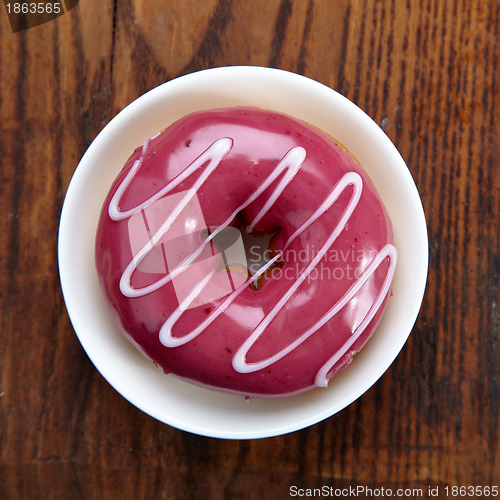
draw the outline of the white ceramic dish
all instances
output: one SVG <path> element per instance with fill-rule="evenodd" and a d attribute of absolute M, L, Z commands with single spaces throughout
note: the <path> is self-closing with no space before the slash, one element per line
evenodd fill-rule
<path fill-rule="evenodd" d="M 59 263 L 62 288 L 69 315 L 80 342 L 97 369 L 120 394 L 144 412 L 167 424 L 190 432 L 212 437 L 242 439 L 269 437 L 294 431 L 316 423 L 343 409 L 370 388 L 388 368 L 403 346 L 415 322 L 424 293 L 428 262 L 428 246 L 426 224 L 421 202 L 413 180 L 403 160 L 393 145 L 376 123 L 352 103 L 328 87 L 307 78 L 285 71 L 259 67 L 226 67 L 207 70 L 181 77 L 155 88 L 129 105 L 106 126 L 90 146 L 80 162 L 68 189 L 61 216 L 59 238 Z M 315 125 L 343 143 L 364 167 L 374 182 L 392 219 L 398 256 L 392 296 L 380 326 L 372 338 L 347 369 L 330 381 L 329 387 L 286 399 L 245 401 L 243 397 L 206 390 L 163 374 L 143 357 L 118 331 L 111 320 L 98 284 L 94 263 L 95 232 L 102 204 L 112 182 L 135 147 L 184 115 L 197 110 L 236 105 L 250 105 L 286 113 Z"/>

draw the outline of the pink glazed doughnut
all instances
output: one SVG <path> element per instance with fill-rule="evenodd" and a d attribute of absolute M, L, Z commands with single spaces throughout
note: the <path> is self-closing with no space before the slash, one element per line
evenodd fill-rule
<path fill-rule="evenodd" d="M 109 191 L 102 210 L 96 236 L 96 268 L 105 299 L 118 328 L 148 358 L 166 373 L 208 388 L 255 397 L 279 397 L 297 394 L 316 387 L 326 387 L 330 378 L 345 368 L 374 332 L 388 303 L 397 258 L 390 219 L 370 179 L 355 159 L 337 141 L 307 123 L 276 112 L 246 107 L 238 107 L 196 112 L 181 119 L 134 150 Z"/>

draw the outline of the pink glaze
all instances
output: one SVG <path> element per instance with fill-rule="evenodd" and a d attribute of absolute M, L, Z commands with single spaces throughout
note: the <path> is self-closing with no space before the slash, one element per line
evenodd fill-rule
<path fill-rule="evenodd" d="M 330 137 L 304 122 L 273 112 L 250 108 L 230 108 L 198 112 L 181 119 L 135 150 L 111 188 L 102 211 L 96 237 L 96 262 L 99 279 L 111 312 L 121 331 L 164 371 L 200 385 L 251 396 L 272 397 L 294 394 L 319 386 L 326 386 L 329 379 L 348 365 L 376 329 L 386 306 L 396 262 L 390 220 L 369 178 L 356 161 Z M 247 242 L 246 255 L 253 277 L 241 265 L 221 267 L 218 239 L 228 225 L 257 236 L 267 235 L 271 244 L 264 267 L 253 262 L 257 253 Z M 148 237 L 133 249 L 134 227 L 146 226 Z M 199 261 L 212 262 L 193 282 L 189 274 Z M 166 237 L 189 225 L 193 231 L 175 243 Z M 225 294 L 215 294 L 229 278 L 232 287 Z M 176 243 L 176 267 L 167 258 Z M 260 277 L 258 290 L 251 285 Z M 203 215 L 186 217 L 198 210 Z"/>

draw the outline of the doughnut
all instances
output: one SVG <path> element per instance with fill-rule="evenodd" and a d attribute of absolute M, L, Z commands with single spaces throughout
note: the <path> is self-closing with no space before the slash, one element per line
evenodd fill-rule
<path fill-rule="evenodd" d="M 164 372 L 203 387 L 251 397 L 274 398 L 294 395 L 318 387 L 326 387 L 331 378 L 347 367 L 376 330 L 389 301 L 397 257 L 390 218 L 370 178 L 358 162 L 339 142 L 310 124 L 277 112 L 247 106 L 197 111 L 178 120 L 136 148 L 113 183 L 102 207 L 96 234 L 95 257 L 97 274 L 106 304 L 119 330 L 151 361 Z"/>

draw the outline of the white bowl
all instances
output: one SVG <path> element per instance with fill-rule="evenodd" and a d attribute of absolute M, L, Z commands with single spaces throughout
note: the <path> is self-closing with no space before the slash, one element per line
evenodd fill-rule
<path fill-rule="evenodd" d="M 262 67 L 226 67 L 211 69 L 183 76 L 157 87 L 130 104 L 107 125 L 90 146 L 78 166 L 68 189 L 61 216 L 58 251 L 61 283 L 68 312 L 81 344 L 98 370 L 120 394 L 144 412 L 163 422 L 180 429 L 205 436 L 240 439 L 269 437 L 294 431 L 316 423 L 343 409 L 370 388 L 388 368 L 403 346 L 415 322 L 424 293 L 428 262 L 428 245 L 425 218 L 417 189 L 403 160 L 391 142 L 374 121 L 347 99 L 324 85 L 293 73 Z M 374 182 L 392 220 L 398 259 L 393 285 L 393 293 L 382 321 L 372 338 L 348 368 L 331 380 L 327 389 L 317 389 L 301 395 L 283 399 L 254 399 L 247 403 L 243 397 L 203 389 L 163 374 L 142 356 L 118 331 L 111 319 L 99 287 L 94 262 L 94 248 L 96 227 L 103 202 L 112 182 L 135 147 L 184 115 L 198 110 L 239 105 L 255 106 L 289 114 L 315 125 L 343 143 L 364 167 Z"/>

